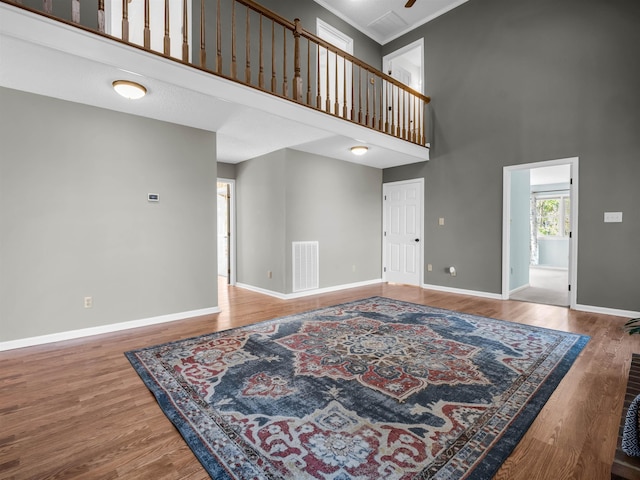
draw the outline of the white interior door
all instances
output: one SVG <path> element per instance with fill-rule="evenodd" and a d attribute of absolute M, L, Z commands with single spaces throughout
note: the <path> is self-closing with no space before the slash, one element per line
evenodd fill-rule
<path fill-rule="evenodd" d="M 384 217 L 383 222 L 383 253 L 384 280 L 388 282 L 416 285 L 422 284 L 423 230 L 422 222 L 423 202 L 423 179 L 383 184 Z"/>

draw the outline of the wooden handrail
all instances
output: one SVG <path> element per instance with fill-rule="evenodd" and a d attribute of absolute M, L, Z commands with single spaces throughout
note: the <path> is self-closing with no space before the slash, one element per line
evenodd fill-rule
<path fill-rule="evenodd" d="M 189 11 L 187 0 L 143 1 L 143 11 L 129 0 L 113 0 L 122 3 L 122 14 L 119 23 L 105 17 L 104 0 L 83 0 L 82 8 L 96 8 L 97 29 L 81 25 L 80 0 L 71 0 L 71 20 L 53 15 L 52 0 L 42 0 L 42 10 L 22 5 L 21 0 L 0 0 L 0 1 L 109 38 L 292 101 L 419 145 L 426 146 L 426 105 L 430 102 L 430 98 L 304 29 L 299 19 L 291 21 L 252 0 L 201 0 L 199 5 L 193 0 L 193 22 L 188 22 Z M 172 39 L 178 40 L 178 32 L 171 32 L 170 11 L 172 6 L 180 7 L 172 15 L 177 15 L 181 27 L 180 44 L 171 44 Z M 215 21 L 209 25 L 205 16 L 205 2 L 215 2 Z M 207 47 L 215 49 L 215 60 L 210 68 L 207 62 Z M 269 87 L 264 80 L 270 66 L 264 57 L 270 55 L 271 81 Z M 238 76 L 238 62 L 244 60 L 244 75 Z M 215 30 L 215 35 L 206 35 L 206 29 Z M 161 17 L 160 26 L 151 19 L 157 17 Z M 213 38 L 212 45 L 207 45 L 207 37 Z M 194 55 L 198 59 L 190 60 L 190 50 Z M 237 46 L 244 40 L 244 48 Z"/>

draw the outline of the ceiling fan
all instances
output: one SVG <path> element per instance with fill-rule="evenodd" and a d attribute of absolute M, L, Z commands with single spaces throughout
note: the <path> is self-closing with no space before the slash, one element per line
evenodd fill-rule
<path fill-rule="evenodd" d="M 415 4 L 416 0 L 408 0 L 406 4 L 405 3 L 405 8 L 409 8 L 413 6 Z"/>

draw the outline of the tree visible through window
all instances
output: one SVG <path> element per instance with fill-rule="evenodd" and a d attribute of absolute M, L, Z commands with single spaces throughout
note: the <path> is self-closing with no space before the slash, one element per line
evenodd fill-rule
<path fill-rule="evenodd" d="M 536 198 L 536 211 L 538 236 L 568 236 L 570 231 L 570 198 L 565 196 L 556 197 Z"/>

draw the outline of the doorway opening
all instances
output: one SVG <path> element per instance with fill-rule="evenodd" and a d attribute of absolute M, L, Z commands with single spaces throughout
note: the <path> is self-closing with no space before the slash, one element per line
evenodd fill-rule
<path fill-rule="evenodd" d="M 395 79 L 420 93 L 424 93 L 424 40 L 420 39 L 395 51 L 383 57 L 383 72 Z M 400 100 L 400 91 L 385 81 L 385 86 L 383 87 L 387 93 L 384 97 L 382 110 L 392 115 L 394 111 L 397 118 L 405 118 L 406 107 L 404 102 Z M 415 123 L 413 118 L 409 119 L 409 130 L 411 135 L 420 135 L 419 126 Z"/>
<path fill-rule="evenodd" d="M 383 72 L 413 89 L 424 94 L 424 67 L 423 63 L 424 59 L 424 39 L 420 39 L 383 57 Z"/>
<path fill-rule="evenodd" d="M 230 285 L 236 285 L 235 252 L 235 180 L 219 178 L 217 182 L 217 254 L 218 276 L 226 278 L 226 283 Z"/>
<path fill-rule="evenodd" d="M 508 167 L 504 167 L 503 190 L 503 253 L 502 298 L 575 308 L 577 294 L 576 270 L 577 260 L 578 178 L 578 157 Z"/>

